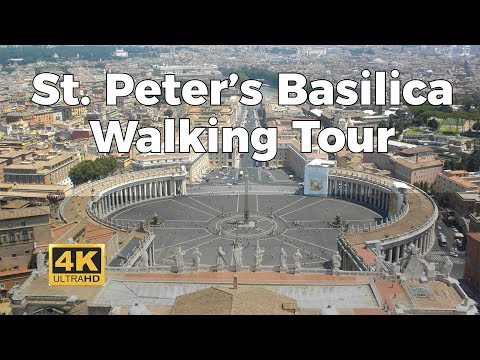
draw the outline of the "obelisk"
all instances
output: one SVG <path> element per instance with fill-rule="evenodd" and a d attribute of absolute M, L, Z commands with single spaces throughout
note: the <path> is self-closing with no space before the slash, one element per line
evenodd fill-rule
<path fill-rule="evenodd" d="M 244 215 L 244 224 L 247 225 L 249 224 L 249 215 L 248 196 L 248 176 L 246 173 L 245 178 L 245 196 Z"/>

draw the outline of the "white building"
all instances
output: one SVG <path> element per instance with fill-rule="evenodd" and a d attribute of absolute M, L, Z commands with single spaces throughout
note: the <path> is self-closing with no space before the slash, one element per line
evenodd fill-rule
<path fill-rule="evenodd" d="M 123 50 L 123 48 L 119 48 L 121 49 L 116 49 L 113 55 L 114 57 L 127 58 L 128 56 L 128 52 Z"/>
<path fill-rule="evenodd" d="M 309 163 L 305 166 L 304 181 L 304 195 L 319 196 L 328 196 L 328 176 L 329 168 L 336 166 L 336 161 L 332 160 L 314 159 Z"/>

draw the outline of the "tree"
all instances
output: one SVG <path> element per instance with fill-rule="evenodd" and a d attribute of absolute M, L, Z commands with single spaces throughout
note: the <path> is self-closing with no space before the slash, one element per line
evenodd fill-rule
<path fill-rule="evenodd" d="M 94 160 L 87 160 L 83 161 L 71 168 L 69 172 L 69 176 L 72 182 L 75 186 L 89 181 L 91 180 L 95 180 L 106 177 L 115 171 L 117 164 L 116 158 L 112 156 L 106 157 L 100 157 Z"/>
<path fill-rule="evenodd" d="M 473 124 L 472 129 L 476 131 L 480 131 L 480 121 L 477 121 Z"/>
<path fill-rule="evenodd" d="M 387 121 L 383 120 L 378 123 L 378 127 L 381 128 L 388 127 L 388 125 Z"/>
<path fill-rule="evenodd" d="M 166 109 L 164 112 L 164 116 L 169 117 L 171 117 L 173 114 L 173 110 L 171 109 Z"/>
<path fill-rule="evenodd" d="M 438 122 L 434 119 L 430 119 L 427 124 L 428 127 L 434 131 L 437 131 L 439 126 Z"/>
<path fill-rule="evenodd" d="M 463 157 L 464 162 L 464 166 L 465 170 L 470 171 L 468 172 L 480 171 L 480 150 L 477 146 L 471 154 L 467 155 L 464 159 Z"/>

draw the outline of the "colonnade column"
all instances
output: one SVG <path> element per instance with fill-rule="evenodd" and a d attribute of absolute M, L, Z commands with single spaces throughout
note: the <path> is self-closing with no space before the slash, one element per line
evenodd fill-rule
<path fill-rule="evenodd" d="M 390 262 L 392 262 L 393 252 L 393 248 L 389 248 L 388 250 L 387 248 L 387 258 L 388 256 L 387 260 Z"/>
<path fill-rule="evenodd" d="M 397 260 L 400 259 L 400 245 L 399 245 L 395 247 L 395 261 L 399 261 Z"/>

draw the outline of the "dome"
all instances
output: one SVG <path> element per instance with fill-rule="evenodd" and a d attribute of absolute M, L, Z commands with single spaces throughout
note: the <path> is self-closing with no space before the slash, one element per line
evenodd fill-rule
<path fill-rule="evenodd" d="M 319 315 L 339 315 L 339 314 L 335 307 L 329 305 L 321 309 Z"/>
<path fill-rule="evenodd" d="M 372 63 L 377 64 L 384 64 L 386 63 L 383 59 L 379 58 L 374 58 L 376 59 L 372 60 Z"/>
<path fill-rule="evenodd" d="M 150 315 L 150 311 L 146 308 L 146 306 L 140 303 L 136 303 L 129 309 L 128 314 L 129 315 Z"/>

